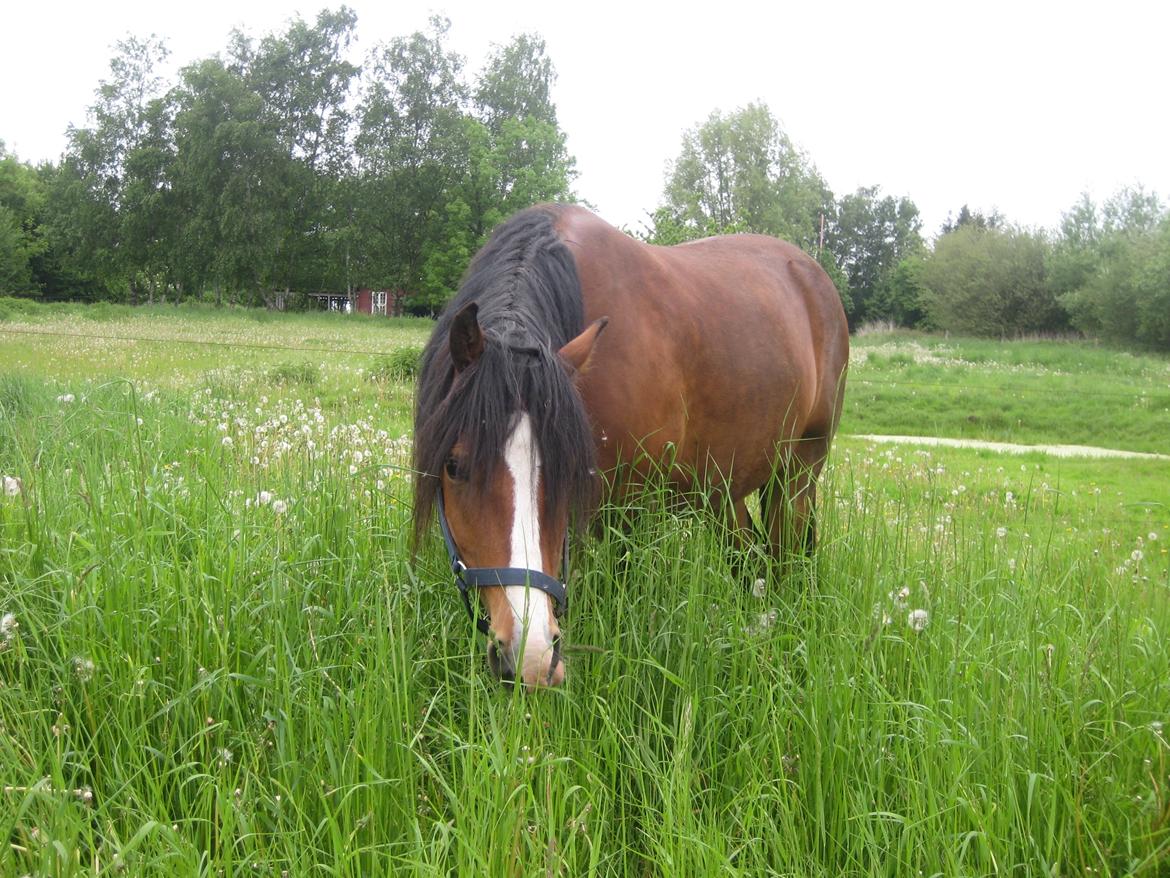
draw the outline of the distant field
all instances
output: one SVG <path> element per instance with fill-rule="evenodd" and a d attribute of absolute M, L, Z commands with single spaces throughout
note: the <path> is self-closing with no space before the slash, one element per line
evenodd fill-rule
<path fill-rule="evenodd" d="M 0 736 L 0 875 L 300 875 L 1167 875 L 1170 859 L 1170 466 L 1165 461 L 1083 460 L 874 445 L 846 437 L 837 443 L 822 489 L 820 550 L 814 567 L 771 575 L 762 601 L 733 580 L 717 529 L 703 516 L 647 512 L 632 531 L 574 546 L 566 688 L 530 698 L 495 685 L 455 592 L 436 536 L 413 564 L 408 554 L 410 385 L 387 367 L 392 352 L 422 345 L 430 324 L 340 317 L 193 313 L 156 310 L 10 314 L 0 325 Z M 1167 451 L 1168 362 L 1067 343 L 993 343 L 896 335 L 856 338 L 843 432 L 931 434 Z"/>
<path fill-rule="evenodd" d="M 1084 342 L 1036 341 L 998 342 L 968 339 L 952 339 L 909 333 L 884 333 L 853 338 L 846 410 L 842 427 L 845 432 L 944 436 L 1000 440 L 1027 444 L 1050 443 L 1084 444 L 1138 451 L 1163 452 L 1170 450 L 1170 359 L 1103 348 Z"/>

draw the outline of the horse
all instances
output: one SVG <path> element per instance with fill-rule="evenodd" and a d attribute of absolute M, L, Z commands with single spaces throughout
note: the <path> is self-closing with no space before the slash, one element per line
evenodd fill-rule
<path fill-rule="evenodd" d="M 681 497 L 696 491 L 719 499 L 733 540 L 744 546 L 755 540 L 746 498 L 758 491 L 764 543 L 774 557 L 814 550 L 816 485 L 841 412 L 849 343 L 845 314 L 836 287 L 818 263 L 797 247 L 773 237 L 749 234 L 718 236 L 667 247 L 641 243 L 578 205 L 542 204 L 519 212 L 500 224 L 471 262 L 454 298 L 441 314 L 421 357 L 414 412 L 414 540 L 417 548 L 435 512 L 468 614 L 488 637 L 487 662 L 498 678 L 530 688 L 559 685 L 565 677 L 557 612 L 565 607 L 569 532 L 589 519 L 603 493 L 618 500 L 663 471 Z M 487 619 L 474 612 L 469 593 L 477 591 Z"/>

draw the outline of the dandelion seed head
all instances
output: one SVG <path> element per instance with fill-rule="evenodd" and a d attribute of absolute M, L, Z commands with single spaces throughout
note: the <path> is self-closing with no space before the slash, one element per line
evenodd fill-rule
<path fill-rule="evenodd" d="M 13 476 L 3 475 L 3 491 L 6 496 L 15 496 L 20 494 L 22 490 L 22 482 L 20 478 Z"/>
<path fill-rule="evenodd" d="M 996 536 L 998 539 L 1002 539 L 1006 536 L 1007 532 L 1006 527 L 1001 526 L 996 529 Z"/>
<path fill-rule="evenodd" d="M 279 499 L 272 500 L 271 507 L 273 512 L 279 515 L 283 514 L 287 511 L 288 505 L 286 501 Z"/>
<path fill-rule="evenodd" d="M 95 669 L 95 663 L 90 659 L 82 656 L 78 656 L 73 658 L 73 669 L 80 682 L 88 682 L 93 676 Z"/>
<path fill-rule="evenodd" d="M 927 610 L 919 608 L 913 610 L 908 614 L 907 621 L 908 626 L 914 631 L 919 632 L 925 629 L 929 623 L 929 615 Z"/>

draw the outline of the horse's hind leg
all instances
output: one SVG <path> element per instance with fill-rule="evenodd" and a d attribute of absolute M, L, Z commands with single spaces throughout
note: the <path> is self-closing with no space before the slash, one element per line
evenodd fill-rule
<path fill-rule="evenodd" d="M 756 531 L 744 497 L 734 501 L 727 497 L 724 503 L 724 520 L 726 539 L 732 552 L 731 564 L 734 577 L 738 580 L 750 579 L 761 574 L 749 565 L 755 541 Z"/>
<path fill-rule="evenodd" d="M 776 559 L 781 560 L 798 553 L 811 557 L 816 545 L 816 528 L 815 513 L 817 480 L 828 453 L 830 439 L 823 436 L 810 436 L 794 441 L 790 449 L 779 454 L 776 474 L 760 491 L 762 519 L 767 530 L 770 551 Z"/>

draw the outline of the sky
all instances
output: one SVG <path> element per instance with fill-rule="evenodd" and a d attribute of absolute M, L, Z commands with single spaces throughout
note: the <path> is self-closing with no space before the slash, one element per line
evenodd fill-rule
<path fill-rule="evenodd" d="M 1123 186 L 1139 184 L 1170 197 L 1170 3 L 1146 2 L 867 2 L 765 0 L 761 2 L 588 2 L 355 0 L 347 4 L 358 13 L 356 62 L 378 43 L 424 28 L 430 13 L 444 14 L 453 22 L 448 44 L 476 71 L 491 48 L 524 31 L 542 36 L 559 77 L 552 94 L 579 173 L 575 191 L 610 222 L 638 230 L 660 201 L 668 162 L 678 154 L 683 134 L 717 109 L 727 112 L 751 102 L 765 103 L 839 196 L 866 185 L 917 203 L 928 236 L 965 203 L 1025 226 L 1054 228 L 1083 191 L 1100 201 Z M 231 28 L 262 37 L 298 14 L 310 22 L 326 2 L 202 0 L 198 3 L 41 1 L 7 8 L 0 43 L 0 139 L 24 161 L 56 160 L 65 148 L 68 125 L 83 126 L 99 80 L 106 76 L 114 42 L 128 35 L 163 37 L 171 50 L 172 69 L 224 50 Z"/>

